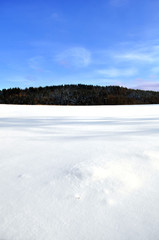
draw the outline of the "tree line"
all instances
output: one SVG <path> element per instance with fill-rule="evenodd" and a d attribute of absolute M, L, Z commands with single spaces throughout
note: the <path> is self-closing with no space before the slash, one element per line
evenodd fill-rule
<path fill-rule="evenodd" d="M 35 105 L 39 104 L 46 105 L 118 105 L 141 104 L 159 104 L 159 92 L 129 89 L 124 87 L 114 86 L 97 86 L 89 85 L 80 84 L 76 85 L 66 85 L 52 86 L 40 87 L 36 88 L 32 87 L 23 89 L 17 88 L 12 88 L 0 90 L 0 104 L 20 104 Z"/>

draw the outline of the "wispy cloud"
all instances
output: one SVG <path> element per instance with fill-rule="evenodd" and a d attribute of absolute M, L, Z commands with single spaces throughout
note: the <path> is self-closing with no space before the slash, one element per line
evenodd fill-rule
<path fill-rule="evenodd" d="M 128 2 L 128 0 L 110 0 L 110 4 L 115 7 L 120 7 L 126 5 Z"/>
<path fill-rule="evenodd" d="M 113 78 L 116 77 L 114 78 L 119 77 L 126 77 L 133 76 L 137 73 L 137 69 L 133 68 L 124 69 L 120 68 L 121 69 L 115 68 L 108 68 L 110 69 L 105 69 L 97 70 L 97 73 L 103 75 L 107 77 Z"/>
<path fill-rule="evenodd" d="M 61 53 L 56 56 L 56 61 L 60 64 L 69 67 L 79 67 L 79 68 L 88 66 L 91 62 L 91 52 L 86 49 L 82 47 L 76 47 L 68 49 Z"/>
<path fill-rule="evenodd" d="M 43 68 L 44 58 L 41 56 L 37 56 L 30 58 L 28 61 L 28 63 L 29 67 L 36 71 L 41 72 L 45 71 L 44 70 Z"/>
<path fill-rule="evenodd" d="M 12 83 L 23 84 L 32 84 L 37 81 L 37 77 L 30 75 L 26 75 L 28 76 L 12 76 L 8 79 L 5 80 Z"/>
<path fill-rule="evenodd" d="M 121 60 L 132 61 L 141 61 L 146 62 L 144 61 L 149 62 L 153 62 L 155 60 L 152 55 L 153 54 L 147 54 L 136 52 L 129 52 L 124 54 L 118 55 L 117 55 L 114 57 Z"/>
<path fill-rule="evenodd" d="M 62 21 L 62 18 L 60 14 L 56 12 L 53 12 L 50 17 L 50 19 L 51 19 L 55 21 Z"/>
<path fill-rule="evenodd" d="M 152 68 L 151 71 L 156 74 L 159 73 L 159 66 L 156 66 Z"/>
<path fill-rule="evenodd" d="M 119 61 L 125 61 L 142 63 L 154 63 L 159 61 L 159 47 L 158 45 L 148 44 L 145 46 L 144 44 L 143 46 L 141 45 L 131 48 L 131 46 L 126 46 L 125 49 L 124 49 L 119 52 L 120 51 L 115 52 L 112 54 L 113 58 Z"/>
<path fill-rule="evenodd" d="M 42 39 L 35 41 L 31 41 L 29 44 L 33 47 L 41 48 L 42 49 L 55 47 L 55 46 L 54 42 L 46 40 L 40 40 Z"/>
<path fill-rule="evenodd" d="M 142 80 L 144 81 L 141 81 L 141 83 L 133 87 L 134 88 L 136 89 L 149 90 L 159 91 L 159 82 L 146 81 Z"/>

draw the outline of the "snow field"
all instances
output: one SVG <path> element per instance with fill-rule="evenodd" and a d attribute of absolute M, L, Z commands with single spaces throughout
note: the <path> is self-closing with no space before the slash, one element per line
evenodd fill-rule
<path fill-rule="evenodd" d="M 0 240 L 76 240 L 135 240 L 158 240 L 159 210 L 159 190 L 158 186 L 159 178 L 159 105 L 119 106 L 66 107 L 58 106 L 28 106 L 0 105 L 0 234 Z"/>

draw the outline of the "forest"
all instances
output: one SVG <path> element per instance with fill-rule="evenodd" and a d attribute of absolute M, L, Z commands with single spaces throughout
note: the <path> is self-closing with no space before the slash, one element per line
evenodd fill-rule
<path fill-rule="evenodd" d="M 12 88 L 0 90 L 0 104 L 12 104 L 41 105 L 118 105 L 141 104 L 159 104 L 159 92 L 130 89 L 125 87 L 115 86 L 97 86 L 89 85 L 80 84 L 76 85 L 61 85 L 55 86 L 37 87 L 39 88 L 32 87 L 23 89 L 17 88 Z"/>

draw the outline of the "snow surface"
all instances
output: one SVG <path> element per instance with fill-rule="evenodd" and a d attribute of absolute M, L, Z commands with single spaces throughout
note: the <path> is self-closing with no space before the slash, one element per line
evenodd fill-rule
<path fill-rule="evenodd" d="M 159 109 L 159 105 L 117 106 L 86 106 L 82 107 L 58 106 L 26 106 L 0 105 L 0 235 L 0 240 L 159 240 L 159 234 Z"/>

